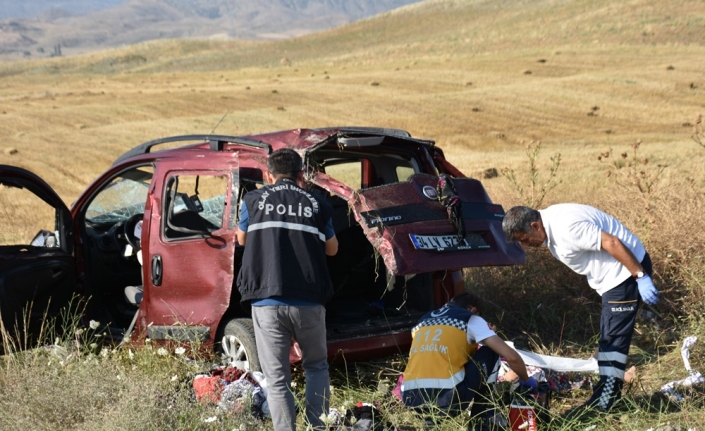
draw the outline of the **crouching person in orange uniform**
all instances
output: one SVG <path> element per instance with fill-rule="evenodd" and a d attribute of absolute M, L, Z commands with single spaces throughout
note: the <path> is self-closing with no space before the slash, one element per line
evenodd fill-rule
<path fill-rule="evenodd" d="M 441 308 L 425 314 L 412 331 L 413 340 L 402 384 L 402 398 L 406 406 L 414 408 L 423 413 L 430 413 L 435 408 L 448 415 L 455 416 L 472 405 L 471 416 L 486 421 L 493 421 L 494 409 L 489 399 L 489 390 L 487 383 L 495 382 L 499 368 L 499 356 L 504 357 L 510 367 L 520 377 L 520 383 L 530 387 L 532 392 L 537 393 L 537 380 L 528 376 L 525 364 L 519 354 L 502 340 L 479 315 L 480 301 L 475 295 L 463 291 Z"/>

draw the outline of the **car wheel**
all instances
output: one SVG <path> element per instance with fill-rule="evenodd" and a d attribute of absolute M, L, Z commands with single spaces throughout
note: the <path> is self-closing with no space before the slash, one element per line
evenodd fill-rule
<path fill-rule="evenodd" d="M 224 335 L 221 344 L 221 348 L 224 355 L 224 359 L 229 365 L 234 366 L 240 369 L 252 371 L 261 371 L 256 345 L 253 322 L 248 318 L 231 319 L 224 328 Z"/>

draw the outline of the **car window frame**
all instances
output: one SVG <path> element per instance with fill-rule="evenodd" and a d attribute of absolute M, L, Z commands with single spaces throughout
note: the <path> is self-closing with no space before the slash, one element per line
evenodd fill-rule
<path fill-rule="evenodd" d="M 227 203 L 228 195 L 232 193 L 232 184 L 235 177 L 233 171 L 221 170 L 206 171 L 194 170 L 173 170 L 167 172 L 163 185 L 161 193 L 161 202 L 159 212 L 162 216 L 162 221 L 159 228 L 160 239 L 166 243 L 172 243 L 186 240 L 205 239 L 204 235 L 195 233 L 191 235 L 176 238 L 167 236 L 167 217 L 169 217 L 169 200 L 167 196 L 172 179 L 177 176 L 185 176 L 189 175 L 196 176 L 202 176 L 225 177 L 226 181 L 226 187 L 224 195 L 224 202 Z M 209 236 L 217 236 L 221 233 L 233 229 L 232 222 L 234 215 L 229 213 L 224 209 L 221 220 L 221 225 L 219 228 L 209 232 Z M 237 196 L 231 196 L 231 201 L 233 197 L 237 198 Z M 239 211 L 236 216 L 239 218 Z M 226 217 L 229 221 L 226 224 Z M 224 208 L 228 206 L 224 204 Z"/>

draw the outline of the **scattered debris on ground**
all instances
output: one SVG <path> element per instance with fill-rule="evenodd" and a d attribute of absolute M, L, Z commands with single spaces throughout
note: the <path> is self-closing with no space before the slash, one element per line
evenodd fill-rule
<path fill-rule="evenodd" d="M 660 391 L 668 396 L 670 400 L 680 403 L 686 399 L 680 392 L 683 388 L 689 388 L 699 384 L 705 383 L 705 379 L 699 371 L 692 369 L 689 361 L 690 353 L 690 348 L 694 345 L 698 338 L 694 336 L 688 336 L 683 342 L 681 349 L 681 354 L 684 364 L 685 369 L 689 374 L 689 376 L 683 379 L 676 381 L 672 381 L 662 386 Z"/>

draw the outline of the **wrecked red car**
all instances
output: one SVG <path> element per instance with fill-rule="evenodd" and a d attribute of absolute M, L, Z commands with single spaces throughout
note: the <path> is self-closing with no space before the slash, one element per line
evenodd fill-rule
<path fill-rule="evenodd" d="M 299 129 L 252 136 L 177 136 L 146 142 L 121 155 L 68 209 L 56 193 L 36 175 L 18 167 L 0 166 L 0 198 L 15 199 L 11 193 L 30 193 L 53 213 L 46 226 L 33 238 L 5 235 L 0 250 L 0 309 L 5 328 L 16 332 L 30 303 L 28 323 L 56 313 L 76 294 L 89 299 L 85 318 L 103 323 L 114 339 L 194 341 L 224 351 L 242 368 L 259 369 L 252 323 L 234 285 L 244 248 L 235 241 L 239 204 L 244 194 L 262 185 L 268 153 L 286 146 L 300 152 L 305 163 L 304 187 L 334 206 L 333 224 L 340 245 L 338 254 L 327 261 L 336 293 L 326 306 L 329 356 L 360 360 L 406 350 L 411 342 L 410 329 L 422 314 L 446 302 L 454 294 L 450 271 L 465 267 L 520 264 L 525 260 L 519 245 L 505 243 L 501 227 L 504 210 L 492 202 L 478 179 L 467 178 L 447 160 L 433 141 L 414 138 L 402 130 L 355 127 L 319 129 Z M 439 176 L 450 179 L 451 197 L 439 185 Z M 299 358 L 298 345 L 291 348 L 292 362 Z M 159 150 L 160 145 L 176 143 L 184 146 Z"/>

